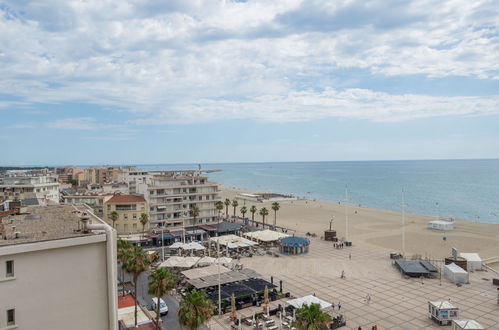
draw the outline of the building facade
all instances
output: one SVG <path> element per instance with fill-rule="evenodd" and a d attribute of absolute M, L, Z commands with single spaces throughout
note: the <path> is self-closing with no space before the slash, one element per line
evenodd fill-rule
<path fill-rule="evenodd" d="M 113 197 L 113 194 L 103 194 L 81 193 L 69 195 L 63 195 L 63 200 L 65 204 L 86 204 L 91 207 L 96 215 L 100 217 L 104 217 L 104 205 L 106 201 Z"/>
<path fill-rule="evenodd" d="M 114 227 L 119 234 L 127 234 L 142 233 L 143 229 L 148 232 L 149 228 L 149 220 L 143 228 L 141 221 L 141 215 L 145 213 L 149 216 L 147 203 L 143 196 L 133 195 L 114 195 L 108 200 L 104 202 L 104 220 L 113 227 L 112 215 L 113 211 L 117 213 L 117 218 L 114 224 Z"/>
<path fill-rule="evenodd" d="M 184 227 L 188 227 L 217 222 L 217 218 L 218 212 L 215 207 L 215 202 L 220 200 L 219 193 L 218 184 L 213 182 L 209 182 L 207 177 L 201 176 L 199 171 L 170 171 L 166 172 L 152 172 L 149 184 L 138 184 L 137 187 L 138 192 L 143 194 L 148 202 L 151 226 L 153 227 L 164 226 L 171 230 Z M 191 212 L 193 207 L 199 208 L 199 214 L 195 218 Z"/>
<path fill-rule="evenodd" d="M 16 198 L 22 200 L 28 195 L 38 199 L 44 204 L 51 203 L 59 203 L 60 199 L 59 190 L 59 184 L 56 178 L 49 175 L 16 175 L 12 176 L 8 176 L 0 177 L 0 200 L 14 199 Z"/>
<path fill-rule="evenodd" d="M 66 206 L 29 207 L 27 214 L 11 215 L 3 219 L 4 224 L 7 220 L 10 225 L 1 227 L 0 254 L 0 329 L 17 329 L 21 330 L 40 329 L 64 330 L 69 329 L 94 330 L 117 329 L 117 296 L 116 235 L 114 230 L 83 207 L 78 208 L 66 205 Z M 82 221 L 81 215 L 85 215 L 85 222 Z"/>

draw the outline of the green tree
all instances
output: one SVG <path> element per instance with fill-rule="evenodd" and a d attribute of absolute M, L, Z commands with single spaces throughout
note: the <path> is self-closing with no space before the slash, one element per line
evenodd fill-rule
<path fill-rule="evenodd" d="M 236 216 L 236 209 L 238 205 L 239 205 L 237 200 L 235 198 L 232 202 L 233 212 L 235 218 Z"/>
<path fill-rule="evenodd" d="M 176 284 L 176 280 L 174 276 L 170 270 L 165 268 L 158 268 L 149 275 L 148 292 L 152 295 L 157 298 L 156 313 L 156 328 L 160 329 L 159 323 L 160 313 L 160 305 L 159 300 L 169 291 L 174 288 Z"/>
<path fill-rule="evenodd" d="M 322 311 L 319 304 L 314 304 L 308 305 L 304 304 L 301 308 L 297 310 L 296 317 L 296 327 L 301 330 L 324 330 L 328 329 L 331 321 L 331 317 L 326 313 Z"/>
<path fill-rule="evenodd" d="M 128 261 L 132 256 L 132 244 L 127 241 L 123 240 L 118 240 L 117 245 L 117 259 L 121 266 L 120 268 L 121 270 L 122 295 L 124 295 L 125 286 L 124 285 L 124 275 L 126 267 Z"/>
<path fill-rule="evenodd" d="M 256 206 L 252 205 L 250 208 L 250 212 L 252 213 L 252 221 L 254 221 L 254 216 L 257 211 L 257 210 Z"/>
<path fill-rule="evenodd" d="M 278 202 L 273 202 L 271 207 L 274 212 L 274 228 L 276 225 L 276 214 L 277 212 L 280 208 L 280 206 Z"/>
<path fill-rule="evenodd" d="M 259 213 L 262 217 L 262 221 L 263 225 L 262 228 L 265 229 L 265 215 L 266 217 L 269 213 L 268 211 L 265 207 L 261 209 L 260 209 Z"/>
<path fill-rule="evenodd" d="M 245 218 L 245 215 L 248 211 L 246 206 L 242 206 L 244 207 L 241 207 L 240 211 L 242 215 L 243 218 Z"/>
<path fill-rule="evenodd" d="M 222 211 L 224 207 L 224 203 L 221 201 L 217 201 L 216 203 L 215 201 L 215 206 L 219 213 L 220 213 L 221 209 Z"/>
<path fill-rule="evenodd" d="M 193 218 L 194 220 L 194 224 L 196 224 L 196 220 L 200 213 L 199 207 L 197 206 L 192 206 L 190 210 L 190 214 Z"/>
<path fill-rule="evenodd" d="M 228 199 L 225 199 L 224 203 L 226 208 L 226 215 L 228 218 L 229 213 L 228 215 L 228 208 L 231 204 L 231 203 L 230 199 L 226 198 Z"/>
<path fill-rule="evenodd" d="M 112 225 L 114 229 L 115 227 L 115 223 L 118 219 L 119 216 L 117 212 L 116 211 L 112 211 L 114 212 L 111 212 L 110 217 L 112 221 Z"/>
<path fill-rule="evenodd" d="M 125 269 L 128 273 L 132 275 L 134 286 L 135 308 L 135 314 L 134 312 L 135 320 L 135 326 L 137 326 L 137 284 L 138 278 L 142 272 L 146 271 L 149 267 L 149 259 L 144 250 L 138 246 L 134 246 L 131 251 L 131 255 L 128 259 Z"/>
<path fill-rule="evenodd" d="M 145 232 L 145 227 L 148 222 L 149 222 L 148 215 L 146 213 L 142 213 L 140 217 L 140 222 L 142 225 L 142 234 L 144 238 Z"/>
<path fill-rule="evenodd" d="M 180 325 L 184 328 L 191 330 L 195 330 L 207 322 L 212 317 L 213 313 L 213 305 L 211 301 L 207 299 L 205 293 L 202 291 L 198 291 L 194 289 L 183 298 L 179 305 L 179 309 L 177 313 Z"/>

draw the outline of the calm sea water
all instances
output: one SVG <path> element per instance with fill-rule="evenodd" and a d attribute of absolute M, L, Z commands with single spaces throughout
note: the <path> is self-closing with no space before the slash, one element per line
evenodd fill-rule
<path fill-rule="evenodd" d="M 455 218 L 472 221 L 499 223 L 499 160 L 431 160 L 427 161 L 370 161 L 336 162 L 250 163 L 215 164 L 203 164 L 202 169 L 219 169 L 223 171 L 209 174 L 210 179 L 224 185 L 261 191 L 291 194 L 309 199 L 337 202 L 345 200 L 345 188 L 348 187 L 349 203 L 375 208 L 400 211 L 402 189 L 405 193 L 406 211 L 412 213 Z M 198 164 L 176 164 L 172 165 L 139 165 L 139 167 L 148 170 L 195 169 Z"/>

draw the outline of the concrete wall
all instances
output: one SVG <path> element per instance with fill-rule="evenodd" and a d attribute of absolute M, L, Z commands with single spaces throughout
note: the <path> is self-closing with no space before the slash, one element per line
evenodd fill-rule
<path fill-rule="evenodd" d="M 108 311 L 106 253 L 106 241 L 96 243 L 23 253 L 7 256 L 0 256 L 0 329 L 6 327 L 6 310 L 15 308 L 16 323 L 19 330 L 40 329 L 62 330 L 71 329 L 94 329 L 108 329 Z M 5 260 L 14 260 L 15 278 L 10 280 L 5 278 Z"/>

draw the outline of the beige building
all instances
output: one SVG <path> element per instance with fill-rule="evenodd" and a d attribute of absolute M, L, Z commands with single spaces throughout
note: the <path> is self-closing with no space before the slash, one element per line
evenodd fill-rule
<path fill-rule="evenodd" d="M 217 222 L 217 211 L 215 207 L 215 202 L 220 200 L 218 187 L 218 183 L 209 182 L 207 177 L 201 176 L 199 171 L 169 171 L 167 172 L 150 172 L 151 176 L 149 184 L 137 184 L 137 190 L 144 195 L 149 205 L 150 222 L 152 226 L 165 226 L 172 230 L 179 228 L 213 223 Z M 195 220 L 190 211 L 195 206 L 199 208 L 199 214 Z"/>
<path fill-rule="evenodd" d="M 0 200 L 4 200 L 17 198 L 23 200 L 27 196 L 33 197 L 39 200 L 44 204 L 57 204 L 60 200 L 59 189 L 60 185 L 57 181 L 56 178 L 49 175 L 31 175 L 19 174 L 17 175 L 12 175 L 0 177 Z"/>
<path fill-rule="evenodd" d="M 8 216 L 2 219 L 3 223 L 0 227 L 0 320 L 0 329 L 14 329 L 25 330 L 38 329 L 65 330 L 70 329 L 95 330 L 117 329 L 117 297 L 116 234 L 114 230 L 85 207 L 66 206 L 29 207 L 27 214 Z"/>
<path fill-rule="evenodd" d="M 113 194 L 103 193 L 105 194 L 91 193 L 79 193 L 71 195 L 63 195 L 63 200 L 65 204 L 86 204 L 92 208 L 97 216 L 103 217 L 104 213 L 104 203 L 108 200 L 113 197 Z"/>
<path fill-rule="evenodd" d="M 114 195 L 104 203 L 104 207 L 105 219 L 108 224 L 113 225 L 111 216 L 112 212 L 117 212 L 118 217 L 113 227 L 121 234 L 126 234 L 141 233 L 143 228 L 140 220 L 143 213 L 148 214 L 148 209 L 146 200 L 142 196 L 134 195 Z M 149 221 L 145 226 L 144 230 L 147 231 L 149 228 Z"/>
<path fill-rule="evenodd" d="M 100 166 L 98 167 L 92 167 L 84 169 L 84 183 L 89 184 L 103 184 L 117 181 L 119 177 L 120 173 L 120 166 Z"/>

